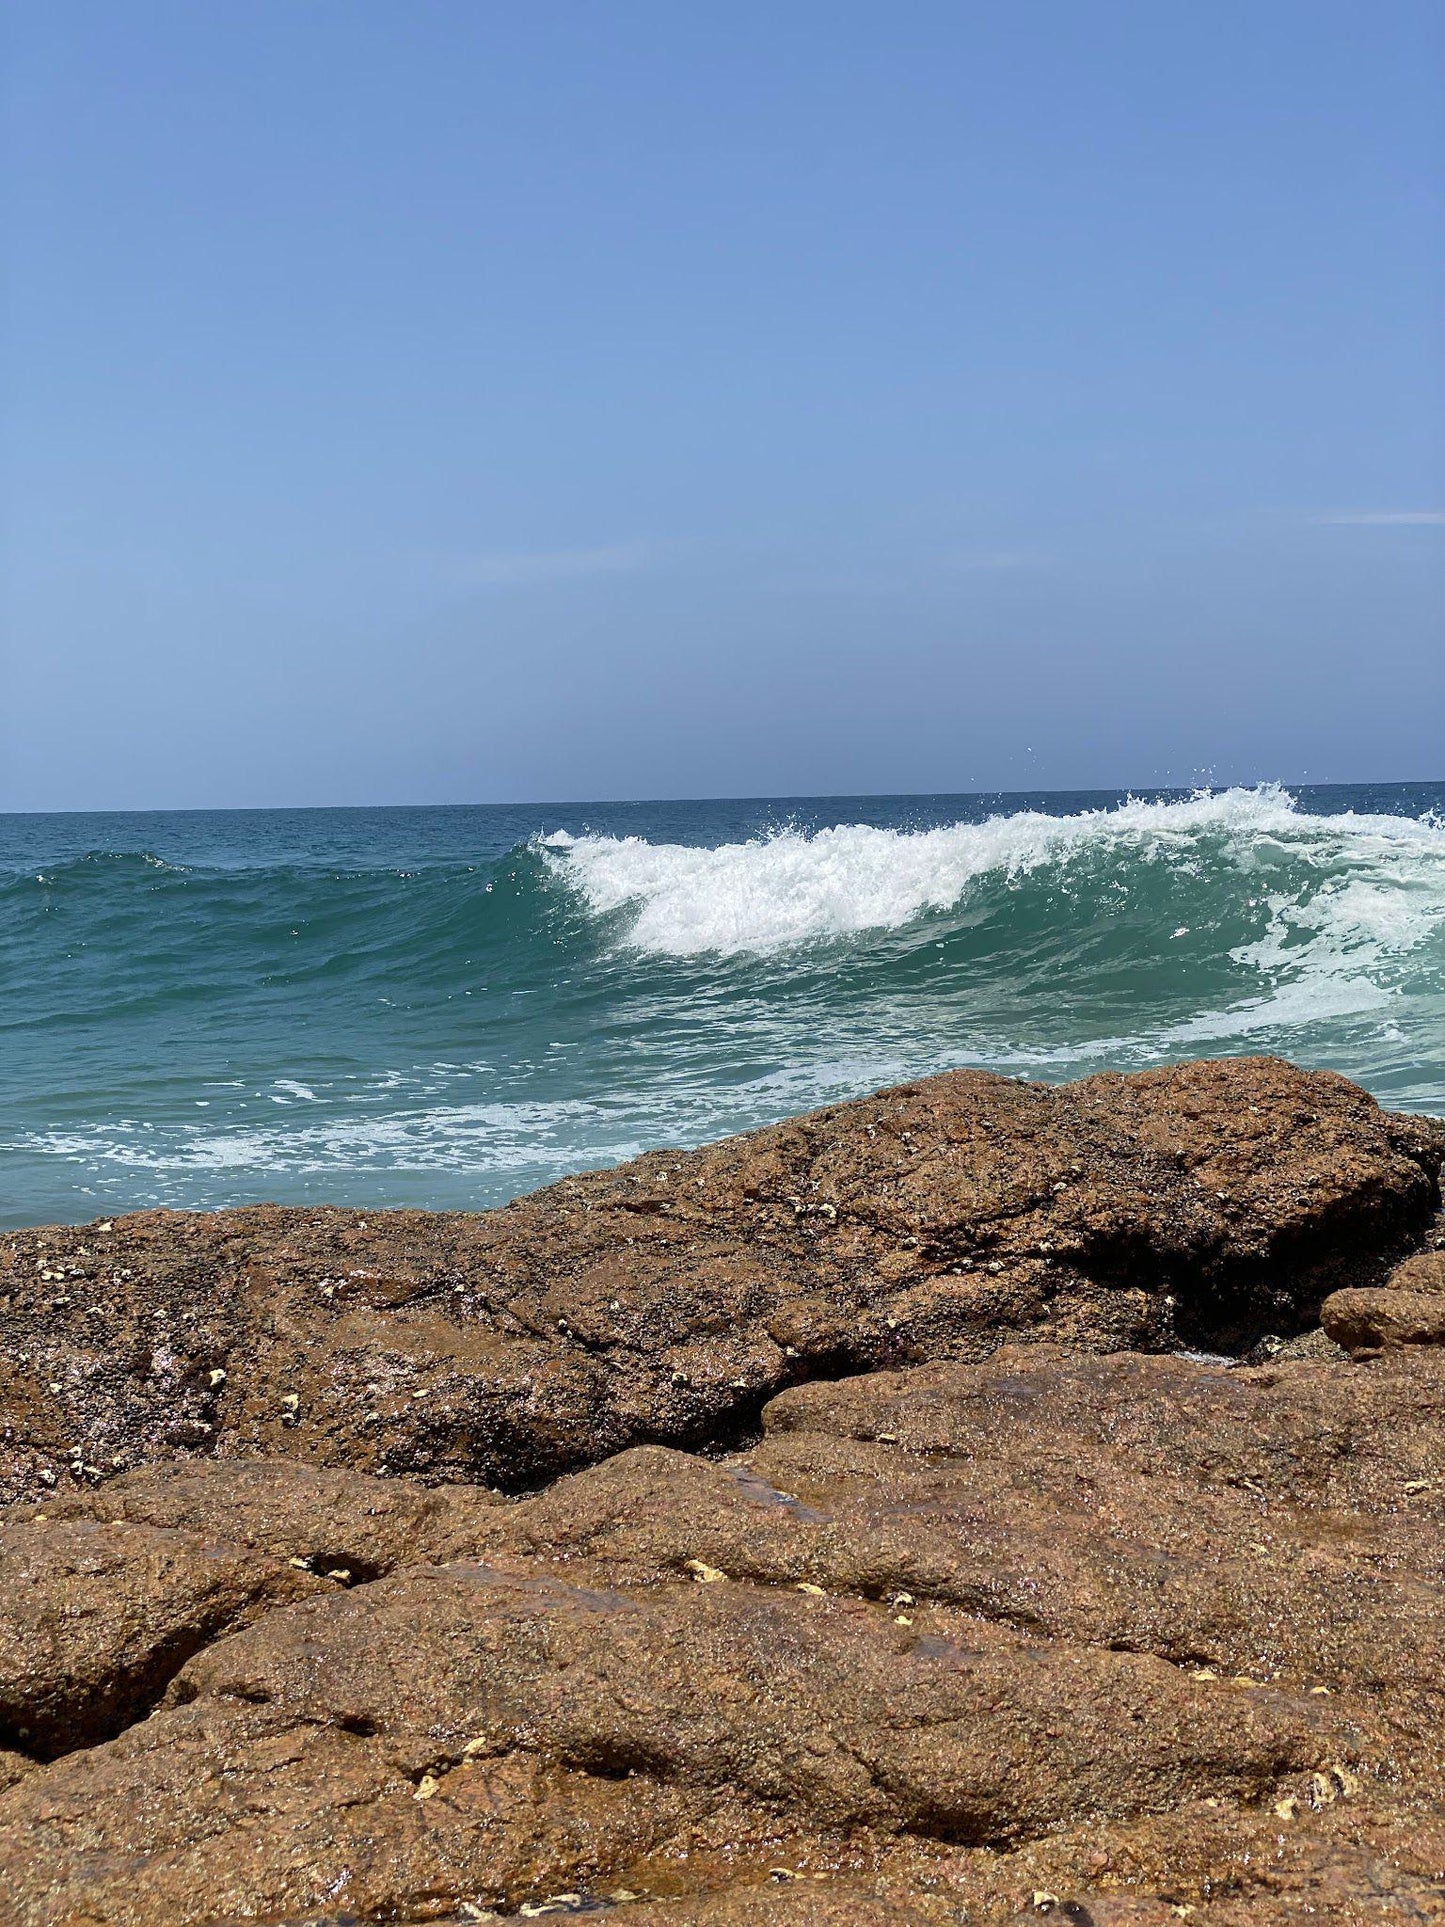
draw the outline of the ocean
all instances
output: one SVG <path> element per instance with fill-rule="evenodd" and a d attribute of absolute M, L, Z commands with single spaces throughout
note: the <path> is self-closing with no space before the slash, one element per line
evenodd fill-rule
<path fill-rule="evenodd" d="M 1200 1055 L 1269 1051 L 1348 1073 L 1393 1107 L 1445 1113 L 1445 784 L 1152 794 L 1079 793 L 0 817 L 0 1224 L 73 1221 L 158 1205 L 203 1208 L 259 1201 L 474 1209 L 652 1147 L 693 1144 L 920 1074 L 963 1064 L 1052 1081 Z"/>

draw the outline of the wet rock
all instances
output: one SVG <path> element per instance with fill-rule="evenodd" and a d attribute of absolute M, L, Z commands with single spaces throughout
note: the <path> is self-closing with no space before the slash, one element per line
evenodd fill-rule
<path fill-rule="evenodd" d="M 43 1758 L 107 1738 L 149 1710 L 186 1660 L 223 1633 L 324 1584 L 307 1573 L 212 1538 L 131 1525 L 27 1518 L 13 1521 L 0 1514 L 0 1744 Z"/>
<path fill-rule="evenodd" d="M 1301 1787 L 1291 1819 L 1282 1819 L 1274 1802 L 1259 1808 L 1201 1802 L 1143 1823 L 1092 1828 L 1042 1843 L 989 1868 L 971 1870 L 986 1896 L 976 1910 L 983 1920 L 1016 1920 L 1028 1913 L 1008 1906 L 1000 1889 L 1011 1878 L 1016 1891 L 1053 1891 L 1076 1898 L 1104 1927 L 1165 1927 L 1170 1920 L 1224 1922 L 1226 1927 L 1305 1927 L 1320 1923 L 1420 1923 L 1445 1919 L 1445 1886 L 1440 1877 L 1445 1836 L 1439 1804 L 1369 1783 L 1358 1793 L 1311 1807 L 1308 1786 Z"/>
<path fill-rule="evenodd" d="M 952 1927 L 959 1917 L 951 1897 L 916 1890 L 892 1895 L 874 1883 L 862 1884 L 848 1878 L 781 1872 L 769 1880 L 708 1895 L 690 1895 L 684 1900 L 642 1902 L 612 1916 L 620 1927 L 926 1927 L 934 1921 Z"/>
<path fill-rule="evenodd" d="M 720 1465 L 660 1448 L 637 1448 L 487 1518 L 478 1546 L 565 1569 L 577 1559 L 629 1586 L 683 1577 L 695 1568 L 741 1580 L 889 1600 L 915 1623 L 940 1602 L 1031 1633 L 1147 1652 L 1227 1680 L 1239 1674 L 1430 1691 L 1445 1677 L 1445 1555 L 1427 1526 L 1445 1504 L 1445 1372 L 1430 1362 L 1367 1374 L 1294 1364 L 1276 1371 L 1237 1372 L 1170 1358 L 1082 1358 L 1028 1347 L 1006 1351 L 980 1366 L 944 1364 L 795 1389 L 767 1408 L 765 1441 L 744 1460 Z M 1380 1445 L 1363 1451 L 1358 1440 L 1378 1426 Z"/>
<path fill-rule="evenodd" d="M 1390 1512 L 1402 1481 L 1431 1480 L 1445 1470 L 1445 1363 L 1428 1355 L 1404 1356 L 1368 1371 L 1306 1361 L 1256 1368 L 1132 1354 L 1095 1359 L 1015 1348 L 973 1372 L 946 1363 L 794 1388 L 770 1404 L 765 1414 L 765 1441 L 753 1464 L 791 1436 L 816 1434 L 903 1450 L 925 1462 L 957 1464 L 962 1472 L 1023 1463 L 1021 1484 L 1036 1478 L 1086 1488 L 1094 1469 L 1130 1468 L 1149 1480 L 1180 1481 L 1192 1490 L 1217 1492 L 1247 1506 L 1291 1504 L 1318 1516 L 1337 1508 L 1374 1517 Z"/>
<path fill-rule="evenodd" d="M 375 1583 L 314 1591 L 199 1652 L 174 1675 L 163 1705 L 108 1744 L 71 1754 L 0 1795 L 0 1869 L 24 1927 L 170 1927 L 240 1918 L 414 1917 L 443 1903 L 514 1912 L 554 1894 L 675 1893 L 647 1904 L 658 1921 L 832 1923 L 850 1905 L 878 1918 L 1017 1920 L 1020 1892 L 1051 1892 L 1103 1921 L 1151 1921 L 1160 1907 L 1209 1901 L 1223 1868 L 1274 1868 L 1236 1887 L 1234 1921 L 1298 1918 L 1391 1881 L 1407 1920 L 1425 1918 L 1445 1722 L 1445 1360 L 1424 1350 L 1361 1366 L 1310 1362 L 1246 1371 L 1163 1357 L 1092 1357 L 1026 1346 L 974 1365 L 951 1362 L 794 1389 L 769 1407 L 762 1445 L 722 1463 L 644 1446 L 512 1505 L 479 1504 L 469 1527 L 486 1559 L 402 1569 Z M 177 1466 L 133 1482 L 159 1517 L 167 1478 L 196 1492 L 202 1467 Z"/>
<path fill-rule="evenodd" d="M 1329 1290 L 1375 1284 L 1425 1231 L 1437 1204 L 1445 1125 L 1386 1113 L 1347 1080 L 1265 1058 L 1094 1078 L 1059 1088 L 955 1071 L 693 1152 L 657 1152 L 611 1172 L 586 1174 L 483 1216 L 260 1208 L 206 1215 L 153 1212 L 77 1229 L 49 1227 L 0 1239 L 0 1490 L 14 1500 L 97 1483 L 139 1464 L 187 1457 L 272 1458 L 520 1490 L 644 1440 L 693 1447 L 748 1436 L 764 1401 L 794 1381 L 945 1357 L 981 1360 L 1005 1340 L 1039 1338 L 1093 1351 L 1231 1346 L 1306 1329 Z"/>

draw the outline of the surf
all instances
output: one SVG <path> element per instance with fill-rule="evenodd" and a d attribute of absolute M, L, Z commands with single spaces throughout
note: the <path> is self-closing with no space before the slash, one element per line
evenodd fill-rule
<path fill-rule="evenodd" d="M 929 912 L 953 909 L 988 885 L 1005 890 L 1048 870 L 1086 907 L 1087 886 L 1129 890 L 1131 877 L 1161 866 L 1187 876 L 1272 877 L 1278 884 L 1292 867 L 1302 888 L 1317 880 L 1325 907 L 1320 926 L 1335 923 L 1338 934 L 1368 929 L 1380 946 L 1407 946 L 1426 936 L 1445 914 L 1445 827 L 1432 818 L 1305 814 L 1287 790 L 1273 785 L 1198 794 L 1181 801 L 1137 801 L 1060 816 L 1029 810 L 914 831 L 852 822 L 813 831 L 783 826 L 764 836 L 711 848 L 558 832 L 538 841 L 555 873 L 574 887 L 591 913 L 602 918 L 627 911 L 626 941 L 640 950 L 662 955 L 765 953 L 792 945 L 897 929 Z"/>
<path fill-rule="evenodd" d="M 210 1206 L 263 1198 L 474 1208 L 651 1146 L 692 1144 L 957 1063 L 1053 1081 L 1207 1054 L 1272 1051 L 1350 1074 L 1396 1108 L 1445 1109 L 1445 786 L 1339 793 L 1266 786 L 1156 796 L 872 799 L 0 821 L 0 1086 L 0 1216 L 15 1224 L 158 1204 Z"/>

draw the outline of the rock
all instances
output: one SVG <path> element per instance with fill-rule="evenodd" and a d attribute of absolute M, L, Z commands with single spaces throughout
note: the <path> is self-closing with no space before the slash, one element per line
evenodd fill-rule
<path fill-rule="evenodd" d="M 697 1153 L 660 1154 L 480 1217 L 259 1210 L 12 1235 L 0 1287 L 7 1339 L 0 1396 L 12 1491 L 41 1497 L 0 1514 L 0 1890 L 5 1927 L 309 1927 L 611 1914 L 638 1927 L 994 1927 L 1050 1919 L 1084 1927 L 1274 1927 L 1445 1919 L 1445 1345 L 1332 1342 L 1351 1303 L 1414 1330 L 1437 1291 L 1439 1127 L 1383 1114 L 1349 1084 L 1260 1059 L 1045 1090 L 967 1074 L 932 1080 Z"/>
<path fill-rule="evenodd" d="M 1445 1249 L 1435 1248 L 1419 1252 L 1395 1267 L 1379 1287 L 1344 1289 L 1331 1294 L 1321 1307 L 1321 1323 L 1331 1339 L 1348 1352 L 1357 1353 L 1406 1345 L 1445 1345 Z"/>
<path fill-rule="evenodd" d="M 1149 1922 L 1161 1906 L 1204 1903 L 1229 1867 L 1237 1922 L 1268 1922 L 1283 1888 L 1301 1912 L 1391 1883 L 1407 1919 L 1421 1919 L 1445 1822 L 1435 1792 L 1445 1757 L 1445 1357 L 1405 1351 L 1367 1367 L 1309 1361 L 1247 1371 L 1167 1357 L 1096 1357 L 1028 1345 L 977 1364 L 950 1362 L 795 1388 L 768 1407 L 762 1444 L 722 1463 L 640 1447 L 512 1505 L 478 1504 L 469 1525 L 480 1557 L 343 1588 L 321 1584 L 201 1650 L 175 1672 L 161 1705 L 110 1742 L 72 1753 L 0 1794 L 0 1877 L 23 1927 L 178 1927 L 252 1918 L 427 1918 L 442 1904 L 514 1911 L 556 1894 L 663 1893 L 638 1919 L 828 1927 L 842 1918 L 1016 1920 L 1019 1891 L 1053 1892 L 1097 1921 Z M 182 1517 L 216 1468 L 178 1465 L 126 1482 L 152 1516 Z M 398 1513 L 447 1495 L 394 1484 Z M 1126 1873 L 1134 1893 L 1099 1888 L 1100 1864 Z"/>
<path fill-rule="evenodd" d="M 1386 1288 L 1422 1295 L 1445 1295 L 1445 1249 L 1431 1249 L 1412 1256 L 1396 1267 L 1385 1281 Z"/>
<path fill-rule="evenodd" d="M 1381 1289 L 1345 1289 L 1330 1295 L 1320 1311 L 1324 1327 L 1331 1339 L 1351 1353 L 1405 1345 L 1445 1346 L 1445 1294 L 1415 1292 L 1392 1287 Z"/>
<path fill-rule="evenodd" d="M 1348 1356 L 1345 1350 L 1334 1342 L 1320 1326 L 1286 1338 L 1267 1333 L 1239 1357 L 1239 1362 L 1246 1365 L 1264 1365 L 1302 1360 L 1338 1361 Z"/>
<path fill-rule="evenodd" d="M 265 1611 L 308 1593 L 368 1582 L 400 1565 L 434 1562 L 469 1551 L 476 1536 L 470 1522 L 496 1506 L 492 1494 L 465 1488 L 430 1490 L 287 1462 L 199 1462 L 140 1469 L 95 1492 L 72 1493 L 0 1515 L 0 1736 L 44 1758 L 96 1742 L 129 1725 L 160 1698 L 173 1675 L 198 1650 Z"/>
<path fill-rule="evenodd" d="M 319 1576 L 339 1574 L 349 1583 L 364 1583 L 403 1565 L 439 1562 L 469 1553 L 477 1542 L 477 1521 L 500 1502 L 492 1492 L 470 1487 L 423 1488 L 357 1473 L 279 1460 L 236 1461 L 197 1459 L 139 1468 L 94 1490 L 56 1494 L 39 1507 L 50 1520 L 85 1519 L 122 1522 L 213 1536 L 239 1547 L 256 1548 L 274 1560 L 298 1563 Z M 12 1517 L 30 1516 L 18 1507 Z"/>
<path fill-rule="evenodd" d="M 141 1526 L 29 1518 L 10 1521 L 0 1514 L 0 1744 L 42 1759 L 104 1739 L 145 1714 L 186 1660 L 223 1633 L 325 1584 L 308 1573 L 210 1538 Z"/>
<path fill-rule="evenodd" d="M 101 1491 L 64 1492 L 40 1507 L 16 1507 L 0 1516 L 0 1736 L 45 1757 L 96 1743 L 142 1716 L 193 1652 L 290 1599 L 374 1580 L 397 1566 L 439 1562 L 469 1550 L 476 1538 L 471 1522 L 496 1506 L 492 1493 L 464 1488 L 432 1490 L 280 1461 L 183 1463 L 126 1473 Z"/>
<path fill-rule="evenodd" d="M 779 1835 L 842 1838 L 860 1831 L 995 1848 L 1052 1830 L 1080 1811 L 1121 1818 L 1205 1795 L 1252 1800 L 1335 1759 L 1360 1763 L 1368 1732 L 1336 1702 L 1267 1686 L 1224 1692 L 1149 1656 L 1038 1642 L 943 1608 L 907 1628 L 871 1602 L 746 1585 L 670 1585 L 636 1593 L 470 1564 L 407 1573 L 280 1612 L 198 1656 L 174 1679 L 166 1708 L 109 1745 L 72 1756 L 0 1797 L 0 1873 L 26 1921 L 104 1905 L 107 1891 L 173 1926 L 247 1908 L 405 1914 L 449 1887 L 515 1904 L 535 1890 L 540 1867 L 550 1890 L 628 1884 L 635 1861 L 697 1832 L 756 1864 Z M 104 1842 L 103 1881 L 91 1845 Z"/>
<path fill-rule="evenodd" d="M 928 1922 L 952 1923 L 958 1916 L 945 1898 L 917 1893 L 893 1897 L 875 1885 L 804 1874 L 794 1878 L 780 1877 L 709 1896 L 631 1906 L 617 1918 L 628 1927 L 925 1927 Z"/>
<path fill-rule="evenodd" d="M 1089 1350 L 1244 1347 L 1262 1332 L 1301 1332 L 1331 1289 L 1376 1284 L 1425 1229 L 1437 1204 L 1445 1125 L 1386 1113 L 1347 1080 L 1266 1059 L 1242 1059 L 1091 1079 L 1059 1088 L 955 1071 L 693 1152 L 657 1152 L 615 1171 L 584 1175 L 482 1216 L 260 1208 L 206 1215 L 153 1212 L 77 1229 L 50 1227 L 0 1239 L 0 1497 L 40 1499 L 57 1486 L 92 1486 L 136 1465 L 190 1457 L 267 1458 L 520 1490 L 645 1440 L 689 1448 L 749 1436 L 766 1399 L 799 1380 L 941 1358 L 982 1359 L 1008 1339 L 1041 1339 Z"/>
<path fill-rule="evenodd" d="M 680 1578 L 697 1565 L 740 1581 L 897 1601 L 913 1619 L 938 1602 L 1038 1635 L 1155 1654 L 1185 1668 L 1323 1683 L 1431 1688 L 1445 1673 L 1445 1606 L 1438 1589 L 1442 1563 L 1424 1521 L 1445 1516 L 1445 1374 L 1435 1368 L 1364 1374 L 1299 1365 L 1255 1373 L 1209 1368 L 1171 1358 L 1082 1358 L 1035 1347 L 1009 1349 L 979 1367 L 945 1364 L 793 1389 L 765 1410 L 766 1438 L 745 1460 L 719 1465 L 658 1447 L 637 1448 L 488 1517 L 477 1543 L 487 1554 L 551 1562 L 560 1573 L 575 1559 L 629 1587 Z M 1387 1428 L 1390 1444 L 1376 1456 L 1357 1442 L 1372 1427 Z M 1399 1529 L 1402 1493 L 1412 1519 Z"/>

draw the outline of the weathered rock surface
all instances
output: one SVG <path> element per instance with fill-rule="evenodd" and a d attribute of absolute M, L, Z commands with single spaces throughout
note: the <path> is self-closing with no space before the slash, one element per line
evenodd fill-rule
<path fill-rule="evenodd" d="M 1308 1328 L 1329 1290 L 1376 1285 L 1425 1230 L 1437 1201 L 1445 1125 L 1387 1114 L 1346 1079 L 1257 1058 L 1095 1078 L 1056 1090 L 976 1072 L 954 1072 L 690 1153 L 655 1153 L 615 1171 L 583 1175 L 484 1216 L 257 1208 L 204 1216 L 156 1212 L 76 1229 L 52 1227 L 0 1239 L 0 1498 L 40 1498 L 54 1483 L 92 1483 L 142 1463 L 188 1455 L 279 1458 L 519 1490 L 644 1440 L 689 1447 L 747 1435 L 766 1399 L 799 1380 L 946 1357 L 983 1358 L 1008 1338 L 1041 1337 L 1093 1350 L 1241 1347 L 1254 1335 Z"/>
<path fill-rule="evenodd" d="M 5 1295 L 29 1356 L 0 1395 L 18 1491 L 47 1468 L 64 1484 L 0 1515 L 0 1920 L 8 1927 L 289 1927 L 607 1912 L 623 1927 L 868 1927 L 1051 1919 L 1098 1927 L 1262 1927 L 1445 1920 L 1445 1343 L 1310 1341 L 1263 1365 L 1160 1351 L 1179 1336 L 1286 1334 L 1340 1301 L 1439 1298 L 1438 1130 L 1382 1115 L 1352 1087 L 1268 1062 L 1101 1080 L 1049 1095 L 990 1079 L 941 1079 L 729 1145 L 563 1186 L 485 1220 L 254 1211 L 13 1237 Z M 78 1478 L 46 1444 L 33 1364 L 39 1346 L 83 1456 Z M 122 1241 L 108 1300 L 72 1276 L 106 1238 Z M 390 1429 L 351 1420 L 340 1393 L 356 1376 Z M 486 1488 L 568 1465 L 582 1468 L 510 1501 Z M 167 1434 L 165 1405 L 214 1428 Z M 118 1363 L 88 1332 L 110 1317 Z"/>
<path fill-rule="evenodd" d="M 123 1524 L 0 1519 L 0 1744 L 44 1757 L 108 1737 L 146 1712 L 184 1661 L 224 1632 L 323 1583 L 285 1564 L 256 1559 L 246 1548 L 193 1534 L 179 1534 Z"/>
<path fill-rule="evenodd" d="M 282 1603 L 377 1578 L 397 1566 L 440 1562 L 468 1549 L 475 1536 L 468 1523 L 497 1503 L 491 1494 L 467 1488 L 422 1489 L 351 1473 L 282 1462 L 198 1462 L 139 1469 L 94 1491 L 63 1492 L 40 1506 L 0 1512 L 0 1742 L 46 1758 L 111 1736 L 150 1709 L 184 1661 L 222 1635 Z"/>
<path fill-rule="evenodd" d="M 1400 1345 L 1445 1345 L 1445 1249 L 1418 1253 L 1397 1267 L 1379 1288 L 1345 1288 L 1328 1296 L 1321 1309 L 1322 1325 L 1333 1341 L 1352 1353 Z"/>
<path fill-rule="evenodd" d="M 30 1773 L 0 1798 L 0 1870 L 24 1922 L 183 1926 L 234 1919 L 449 1918 L 461 1903 L 506 1914 L 559 1893 L 660 1895 L 637 1918 L 726 1922 L 1031 1918 L 1035 1891 L 1086 1909 L 1060 1918 L 1162 1922 L 1180 1904 L 1245 1923 L 1313 1917 L 1422 1920 L 1444 1905 L 1445 1762 L 1445 1351 L 1404 1350 L 1362 1365 L 1301 1362 L 1254 1370 L 1136 1354 L 1097 1358 L 1029 1346 L 975 1365 L 954 1362 L 796 1388 L 769 1406 L 762 1445 L 720 1463 L 644 1446 L 512 1505 L 477 1504 L 466 1526 L 472 1556 L 345 1588 L 300 1575 L 310 1594 L 209 1645 L 176 1669 L 161 1707 L 117 1737 Z M 93 1526 L 97 1536 L 163 1531 L 184 1538 L 236 1471 L 217 1463 L 167 1468 L 150 1477 L 146 1508 L 170 1526 Z M 77 1527 L 26 1509 L 7 1528 L 39 1542 Z M 354 1486 L 427 1505 L 441 1494 L 356 1477 Z"/>
<path fill-rule="evenodd" d="M 1385 1288 L 1423 1295 L 1445 1295 L 1445 1248 L 1432 1248 L 1417 1253 L 1396 1267 L 1385 1280 Z"/>
<path fill-rule="evenodd" d="M 143 1467 L 114 1477 L 97 1488 L 62 1489 L 31 1509 L 14 1508 L 12 1518 L 31 1518 L 39 1511 L 51 1520 L 89 1519 L 213 1535 L 347 1583 L 366 1582 L 404 1565 L 438 1563 L 467 1553 L 475 1543 L 479 1518 L 500 1502 L 496 1493 L 472 1487 L 425 1488 L 353 1472 L 281 1460 L 219 1461 L 200 1458 Z"/>
<path fill-rule="evenodd" d="M 1159 1655 L 1180 1666 L 1375 1685 L 1432 1687 L 1445 1670 L 1445 1374 L 1357 1374 L 1304 1365 L 1248 1372 L 1134 1355 L 1082 1360 L 1028 1348 L 977 1366 L 941 1365 L 795 1389 L 766 1409 L 767 1438 L 745 1460 L 717 1465 L 659 1448 L 638 1448 L 490 1517 L 480 1546 L 557 1562 L 583 1557 L 629 1585 L 686 1573 L 699 1561 L 740 1580 L 945 1603 L 1028 1633 Z M 1388 1430 L 1388 1444 L 1366 1443 L 1376 1427 Z"/>
<path fill-rule="evenodd" d="M 1344 1290 L 1331 1295 L 1325 1305 L 1326 1329 L 1333 1340 L 1352 1353 L 1375 1347 L 1445 1344 L 1445 1296 L 1390 1290 L 1365 1290 Z"/>

